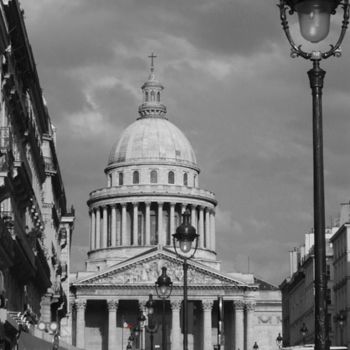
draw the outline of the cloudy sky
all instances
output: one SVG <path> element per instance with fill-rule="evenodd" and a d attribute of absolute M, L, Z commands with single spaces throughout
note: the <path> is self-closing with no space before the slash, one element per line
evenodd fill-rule
<path fill-rule="evenodd" d="M 288 273 L 289 257 L 287 252 L 302 242 L 304 233 L 313 227 L 312 181 L 311 96 L 306 72 L 310 67 L 310 61 L 289 58 L 289 47 L 281 28 L 276 0 L 40 0 L 21 0 L 40 79 L 52 121 L 57 128 L 58 154 L 69 205 L 74 204 L 77 214 L 73 243 L 74 269 L 82 268 L 89 236 L 88 210 L 86 204 L 89 192 L 105 185 L 104 169 L 112 146 L 126 126 L 138 118 L 137 109 L 141 101 L 141 86 L 149 74 L 149 54 L 153 51 L 158 57 L 155 62 L 157 75 L 165 86 L 163 101 L 168 107 L 168 119 L 182 129 L 193 145 L 201 169 L 200 186 L 215 192 L 219 203 L 217 210 L 217 252 L 225 271 L 253 272 L 274 284 L 280 284 Z M 342 58 L 330 58 L 322 65 L 327 71 L 324 93 L 324 119 L 326 214 L 328 224 L 338 215 L 340 202 L 350 201 L 349 153 L 350 107 L 350 40 L 345 38 Z M 294 23 L 291 29 L 298 30 Z"/>

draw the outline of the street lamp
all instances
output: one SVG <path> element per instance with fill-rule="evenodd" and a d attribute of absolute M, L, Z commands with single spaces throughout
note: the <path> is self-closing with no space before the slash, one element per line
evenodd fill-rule
<path fill-rule="evenodd" d="M 172 290 L 173 284 L 170 278 L 166 273 L 167 269 L 164 265 L 162 268 L 162 272 L 161 277 L 160 275 L 155 283 L 155 287 L 157 294 L 162 300 L 162 350 L 166 350 L 167 346 L 166 331 L 165 307 L 165 303 L 166 299 L 170 297 Z"/>
<path fill-rule="evenodd" d="M 308 332 L 308 328 L 306 327 L 305 323 L 303 323 L 301 329 L 300 327 L 300 332 L 303 338 L 303 345 L 305 345 L 305 339 Z"/>
<path fill-rule="evenodd" d="M 340 328 L 340 335 L 341 337 L 340 341 L 341 341 L 340 345 L 343 345 L 343 330 L 346 320 L 346 316 L 344 312 L 340 312 L 336 317 L 336 320 Z"/>
<path fill-rule="evenodd" d="M 152 294 L 149 294 L 149 299 L 146 304 L 146 306 L 148 313 L 148 325 L 146 326 L 146 330 L 149 334 L 150 332 L 150 350 L 153 350 L 153 341 L 154 333 L 156 333 L 158 329 L 158 323 L 153 320 L 154 310 L 154 302 Z"/>
<path fill-rule="evenodd" d="M 52 350 L 58 350 L 59 348 L 59 326 L 57 322 L 54 322 L 46 323 L 42 321 L 41 320 L 38 324 L 38 329 L 45 332 L 49 332 L 48 333 L 53 335 L 53 337 Z"/>
<path fill-rule="evenodd" d="M 315 350 L 324 350 L 329 349 L 329 328 L 327 322 L 327 306 L 326 297 L 327 289 L 325 227 L 324 190 L 323 161 L 322 111 L 322 91 L 325 72 L 320 66 L 320 60 L 328 58 L 332 56 L 339 57 L 341 54 L 340 46 L 345 35 L 349 21 L 349 0 L 279 0 L 280 16 L 284 32 L 291 46 L 291 57 L 300 57 L 312 61 L 313 67 L 308 73 L 312 92 L 313 116 L 313 161 L 314 183 L 314 226 L 315 286 Z M 330 50 L 323 52 L 317 50 L 309 52 L 302 50 L 301 45 L 296 45 L 289 29 L 289 24 L 287 18 L 287 13 L 292 15 L 296 12 L 299 18 L 299 23 L 301 35 L 308 41 L 312 43 L 316 43 L 321 41 L 326 38 L 329 32 L 330 15 L 334 15 L 339 4 L 343 9 L 343 17 L 341 29 L 338 39 L 334 45 L 330 45 Z"/>
<path fill-rule="evenodd" d="M 190 213 L 187 209 L 183 214 L 183 221 L 181 225 L 176 229 L 176 233 L 172 235 L 173 237 L 173 243 L 174 249 L 178 257 L 183 258 L 183 272 L 184 276 L 183 297 L 184 295 L 183 306 L 183 350 L 188 350 L 188 311 L 187 302 L 188 304 L 187 295 L 188 288 L 187 283 L 187 277 L 188 265 L 187 260 L 193 257 L 198 247 L 198 239 L 199 235 L 196 233 L 196 229 L 191 225 L 190 220 Z M 192 243 L 196 244 L 192 250 Z M 179 251 L 179 247 L 182 253 L 182 255 Z"/>
<path fill-rule="evenodd" d="M 276 343 L 279 349 L 281 349 L 283 344 L 283 339 L 280 333 L 279 333 L 276 339 Z"/>

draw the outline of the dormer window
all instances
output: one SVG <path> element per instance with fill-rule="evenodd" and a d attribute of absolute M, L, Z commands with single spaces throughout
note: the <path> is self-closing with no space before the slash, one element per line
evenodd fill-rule
<path fill-rule="evenodd" d="M 156 170 L 152 170 L 150 174 L 150 182 L 153 183 L 157 183 L 158 181 L 157 176 L 157 172 Z"/>
<path fill-rule="evenodd" d="M 139 173 L 138 171 L 134 171 L 133 174 L 133 184 L 139 184 Z"/>
<path fill-rule="evenodd" d="M 120 186 L 123 185 L 123 174 L 124 173 L 120 172 L 118 174 L 118 183 Z"/>
<path fill-rule="evenodd" d="M 169 171 L 168 176 L 168 183 L 170 184 L 174 184 L 175 182 L 175 176 L 173 171 Z"/>

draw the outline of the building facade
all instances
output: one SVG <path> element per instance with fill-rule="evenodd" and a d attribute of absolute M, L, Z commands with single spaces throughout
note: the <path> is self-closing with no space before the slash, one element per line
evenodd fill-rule
<path fill-rule="evenodd" d="M 125 349 L 130 335 L 128 326 L 137 324 L 140 313 L 146 314 L 146 303 L 151 293 L 156 301 L 155 314 L 159 327 L 162 313 L 162 302 L 157 299 L 154 285 L 164 266 L 173 282 L 172 294 L 165 304 L 166 334 L 167 349 L 177 350 L 182 348 L 182 336 L 183 262 L 173 251 L 172 235 L 182 220 L 182 213 L 188 209 L 191 214 L 191 222 L 199 235 L 198 249 L 193 259 L 188 261 L 189 349 L 212 350 L 217 341 L 217 323 L 218 296 L 223 297 L 224 313 L 224 349 L 250 350 L 256 340 L 262 350 L 276 348 L 275 339 L 281 329 L 281 302 L 279 289 L 256 278 L 252 274 L 228 273 L 221 271 L 216 252 L 215 210 L 217 202 L 213 193 L 200 187 L 199 182 L 200 170 L 191 144 L 182 132 L 166 118 L 167 110 L 161 99 L 163 86 L 156 78 L 152 64 L 149 79 L 142 86 L 143 102 L 139 105 L 139 118 L 127 128 L 112 148 L 106 169 L 106 187 L 91 191 L 88 202 L 90 217 L 90 249 L 86 263 L 86 270 L 76 274 L 71 286 L 73 311 L 72 341 L 76 346 L 90 350 Z M 133 348 L 148 348 L 150 344 L 150 335 L 145 327 L 140 338 L 134 341 Z M 153 334 L 155 346 L 161 343 L 162 326 Z"/>
<path fill-rule="evenodd" d="M 334 336 L 337 344 L 347 346 L 350 350 L 350 334 L 349 330 L 350 318 L 350 203 L 345 203 L 341 205 L 341 211 L 339 228 L 330 240 L 333 245 L 334 257 L 333 261 L 334 271 Z"/>
<path fill-rule="evenodd" d="M 0 1 L 0 239 L 0 292 L 1 296 L 0 315 L 0 348 L 6 349 L 27 347 L 25 342 L 34 340 L 42 337 L 36 326 L 40 320 L 47 324 L 53 321 L 59 322 L 66 317 L 68 288 L 69 244 L 73 230 L 74 211 L 67 210 L 65 192 L 56 153 L 55 134 L 42 93 L 33 55 L 24 23 L 23 12 L 17 0 Z"/>
<path fill-rule="evenodd" d="M 293 346 L 305 343 L 314 344 L 314 328 L 314 257 L 313 253 L 314 245 L 314 235 L 312 231 L 305 235 L 305 243 L 300 247 L 290 251 L 290 276 L 284 280 L 280 286 L 282 293 L 283 339 L 284 346 Z M 349 251 L 350 233 L 349 229 L 350 217 L 350 204 L 346 203 L 341 206 L 340 216 L 333 228 L 326 229 L 326 255 L 327 277 L 327 305 L 329 333 L 331 345 L 338 346 L 346 346 L 350 348 L 349 322 L 350 298 L 349 279 L 350 273 L 349 266 L 350 256 Z M 304 336 L 301 331 L 305 324 L 307 331 Z"/>

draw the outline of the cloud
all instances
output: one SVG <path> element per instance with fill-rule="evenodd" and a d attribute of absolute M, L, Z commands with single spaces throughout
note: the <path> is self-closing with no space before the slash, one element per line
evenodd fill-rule
<path fill-rule="evenodd" d="M 243 233 L 242 227 L 239 222 L 235 221 L 232 216 L 232 213 L 229 211 L 223 211 L 218 207 L 216 210 L 216 225 L 218 232 L 228 232 L 231 234 L 235 235 L 239 235 Z"/>
<path fill-rule="evenodd" d="M 307 72 L 311 67 L 310 61 L 289 58 L 289 45 L 280 26 L 279 13 L 274 1 L 230 0 L 143 0 L 60 0 L 23 0 L 28 33 L 53 124 L 57 126 L 58 153 L 69 204 L 73 203 L 78 211 L 73 246 L 88 246 L 89 221 L 86 202 L 89 192 L 106 184 L 104 170 L 110 150 L 124 128 L 138 117 L 137 109 L 142 99 L 140 87 L 149 75 L 149 53 L 156 52 L 156 74 L 165 86 L 162 98 L 168 109 L 167 117 L 185 133 L 194 147 L 201 171 L 200 186 L 214 191 L 219 202 L 216 217 L 218 257 L 225 268 L 246 271 L 249 255 L 251 269 L 277 285 L 288 271 L 288 250 L 303 240 L 303 234 L 312 227 L 312 104 Z M 343 45 L 344 54 L 341 59 L 331 58 L 321 63 L 327 72 L 324 91 L 324 139 L 326 204 L 327 214 L 336 215 L 339 203 L 349 199 L 348 160 L 350 119 L 348 115 L 350 84 L 348 65 L 350 61 L 350 42 L 347 35 Z M 292 21 L 291 28 L 295 33 L 297 25 Z"/>

